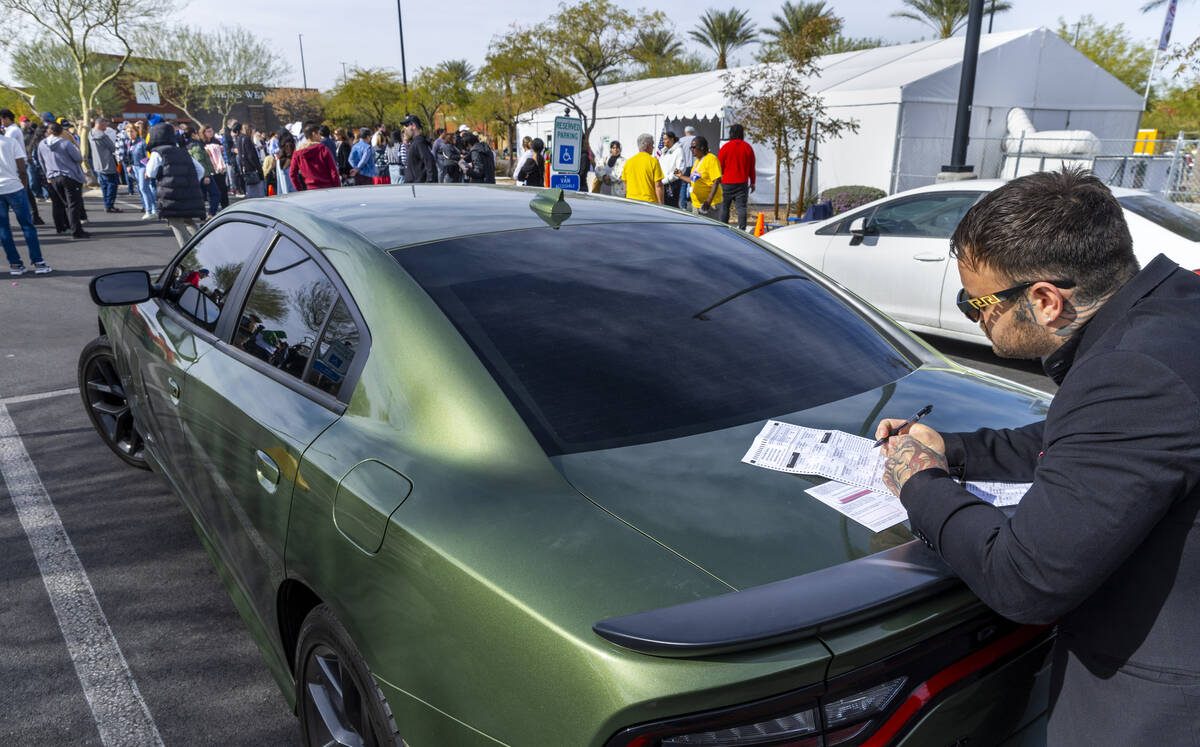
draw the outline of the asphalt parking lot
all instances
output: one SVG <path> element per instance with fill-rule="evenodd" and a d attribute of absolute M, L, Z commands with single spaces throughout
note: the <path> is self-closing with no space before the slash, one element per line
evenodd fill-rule
<path fill-rule="evenodd" d="M 176 245 L 164 223 L 143 223 L 132 197 L 120 196 L 121 215 L 106 215 L 96 198 L 88 198 L 90 241 L 71 241 L 42 226 L 43 253 L 55 272 L 46 276 L 0 277 L 0 316 L 7 327 L 0 341 L 0 533 L 4 549 L 0 562 L 0 671 L 5 674 L 0 694 L 0 742 L 27 745 L 96 744 L 267 745 L 299 743 L 299 729 L 193 529 L 187 513 L 160 476 L 127 468 L 95 436 L 76 391 L 76 362 L 80 349 L 97 334 L 95 310 L 86 291 L 90 277 L 113 269 L 158 269 L 176 253 Z M 964 364 L 1050 391 L 1052 386 L 1035 364 L 999 361 L 986 348 L 930 338 L 930 342 Z"/>

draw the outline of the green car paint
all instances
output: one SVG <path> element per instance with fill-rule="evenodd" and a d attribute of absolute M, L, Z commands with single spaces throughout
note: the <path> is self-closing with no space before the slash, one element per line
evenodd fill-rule
<path fill-rule="evenodd" d="M 604 745 L 613 734 L 633 725 L 745 703 L 849 677 L 964 626 L 985 628 L 995 618 L 961 587 L 873 619 L 783 644 L 701 657 L 649 656 L 611 644 L 591 630 L 596 621 L 721 595 L 835 566 L 913 540 L 903 525 L 874 534 L 803 494 L 818 479 L 774 473 L 739 462 L 763 421 L 648 443 L 549 456 L 480 358 L 425 290 L 385 250 L 482 233 L 553 229 L 527 207 L 536 191 L 493 187 L 399 186 L 303 193 L 283 198 L 243 201 L 222 213 L 220 221 L 244 218 L 285 227 L 311 243 L 350 291 L 370 334 L 370 349 L 353 391 L 338 405 L 278 382 L 166 311 L 159 300 L 100 311 L 122 369 L 135 382 L 133 402 L 153 457 L 192 513 L 207 547 L 289 703 L 295 699 L 292 663 L 295 628 L 314 597 L 334 610 L 369 663 L 409 745 Z M 1021 425 L 1043 417 L 1049 401 L 1034 392 L 965 371 L 913 343 L 909 335 L 849 297 L 845 304 L 868 317 L 917 368 L 895 382 L 779 417 L 787 422 L 868 434 L 881 416 L 937 402 L 927 424 L 945 430 Z M 1044 645 L 1019 655 L 928 709 L 903 738 L 905 744 L 940 744 L 1025 729 L 1044 709 Z M 702 218 L 620 200 L 570 194 L 568 226 L 622 223 L 712 225 Z M 1023 703 L 998 709 L 992 701 L 1015 692 Z"/>

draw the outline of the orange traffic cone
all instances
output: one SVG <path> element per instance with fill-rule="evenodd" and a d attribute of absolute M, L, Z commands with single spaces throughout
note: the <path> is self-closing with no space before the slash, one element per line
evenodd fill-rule
<path fill-rule="evenodd" d="M 273 184 L 268 184 L 267 191 L 267 196 L 274 196 L 275 194 L 275 189 Z"/>
<path fill-rule="evenodd" d="M 759 212 L 758 215 L 753 233 L 754 236 L 759 237 L 765 233 L 765 217 L 763 212 Z"/>

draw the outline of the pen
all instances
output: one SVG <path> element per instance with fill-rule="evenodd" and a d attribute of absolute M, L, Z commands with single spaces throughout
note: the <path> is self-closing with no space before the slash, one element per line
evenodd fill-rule
<path fill-rule="evenodd" d="M 872 445 L 874 449 L 884 444 L 888 439 L 897 435 L 904 428 L 914 424 L 926 415 L 932 410 L 932 405 L 927 405 L 899 426 L 890 430 L 888 435 L 878 440 Z"/>

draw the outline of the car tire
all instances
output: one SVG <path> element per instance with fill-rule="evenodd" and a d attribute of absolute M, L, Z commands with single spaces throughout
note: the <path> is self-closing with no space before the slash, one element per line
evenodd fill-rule
<path fill-rule="evenodd" d="M 326 605 L 319 605 L 307 615 L 300 630 L 295 661 L 297 715 L 300 719 L 304 744 L 309 746 L 340 745 L 370 747 L 403 747 L 392 712 L 366 663 L 343 626 Z"/>
<path fill-rule="evenodd" d="M 78 386 L 89 419 L 106 445 L 128 465 L 142 469 L 151 469 L 145 454 L 145 444 L 128 402 L 124 386 L 120 379 L 113 350 L 107 336 L 100 336 L 86 345 L 80 354 L 77 375 Z"/>

